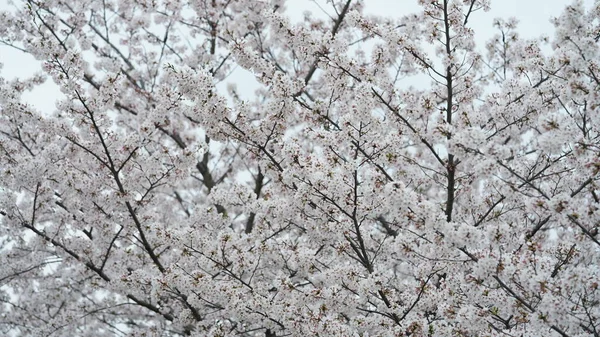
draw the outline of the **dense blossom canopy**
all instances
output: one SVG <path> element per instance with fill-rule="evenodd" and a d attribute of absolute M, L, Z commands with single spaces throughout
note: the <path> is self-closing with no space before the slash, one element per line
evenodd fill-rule
<path fill-rule="evenodd" d="M 498 33 L 486 46 L 476 46 L 470 19 L 490 7 L 489 0 L 420 0 L 421 12 L 392 18 L 364 15 L 364 0 L 334 0 L 320 3 L 326 15 L 307 14 L 299 23 L 290 19 L 283 0 L 22 0 L 0 15 L 0 41 L 33 56 L 43 64 L 38 76 L 0 81 L 0 335 L 13 336 L 600 336 L 600 187 L 600 1 L 591 8 L 576 0 L 555 20 L 552 38 L 522 39 L 513 20 L 494 21 Z M 63 94 L 54 107 L 40 113 L 20 96 L 46 81 L 54 81 Z M 226 85 L 235 70 L 245 69 L 257 82 Z M 418 90 L 407 81 L 425 74 L 432 85 Z M 239 93 L 240 86 L 256 86 L 250 99 Z"/>

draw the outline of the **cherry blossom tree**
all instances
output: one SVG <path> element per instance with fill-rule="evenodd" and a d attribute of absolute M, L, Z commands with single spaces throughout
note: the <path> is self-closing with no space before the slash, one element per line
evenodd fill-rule
<path fill-rule="evenodd" d="M 38 76 L 0 81 L 0 333 L 12 336 L 600 336 L 600 245 L 599 226 L 600 120 L 600 2 L 590 9 L 577 0 L 556 19 L 553 38 L 522 39 L 514 20 L 494 21 L 498 34 L 485 46 L 476 46 L 470 19 L 490 7 L 489 0 L 420 0 L 420 13 L 387 18 L 364 15 L 364 0 L 336 0 L 319 3 L 324 13 L 307 14 L 299 23 L 290 20 L 284 0 L 22 0 L 0 15 L 0 40 L 33 56 L 43 64 Z M 48 112 L 41 112 L 20 97 L 46 81 L 54 81 L 63 94 Z M 251 73 L 257 83 L 236 83 L 257 88 L 251 98 L 243 97 L 230 74 L 238 69 Z M 431 85 L 425 90 L 409 86 L 411 77 L 429 75 Z"/>

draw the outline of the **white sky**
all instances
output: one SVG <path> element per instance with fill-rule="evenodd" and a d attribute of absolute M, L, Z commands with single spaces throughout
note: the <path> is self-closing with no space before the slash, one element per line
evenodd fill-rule
<path fill-rule="evenodd" d="M 505 18 L 516 17 L 519 21 L 519 32 L 522 37 L 529 38 L 539 36 L 544 34 L 552 36 L 553 28 L 549 21 L 553 17 L 557 17 L 567 5 L 571 3 L 571 0 L 492 0 L 492 10 L 488 12 L 479 11 L 473 14 L 470 23 L 475 30 L 478 47 L 482 50 L 486 40 L 497 32 L 492 28 L 492 20 L 497 17 Z M 28 77 L 40 70 L 39 64 L 32 57 L 14 49 L 0 45 L 0 61 L 3 65 L 0 75 L 8 79 L 12 79 L 16 77 Z M 416 0 L 365 0 L 367 13 L 389 16 L 403 16 L 419 10 Z M 48 112 L 54 109 L 56 99 L 61 95 L 58 89 L 51 83 L 47 83 L 31 93 L 27 93 L 24 98 L 39 109 Z M 311 0 L 288 0 L 288 9 L 293 18 L 300 18 L 303 11 L 308 10 L 317 13 L 321 11 Z M 243 78 L 249 75 L 240 73 L 238 78 L 235 73 L 226 82 L 245 82 Z M 6 0 L 0 0 L 0 11 L 9 8 Z M 595 0 L 583 0 L 589 8 Z M 327 9 L 326 4 L 322 6 Z M 325 0 L 320 0 L 321 4 Z"/>

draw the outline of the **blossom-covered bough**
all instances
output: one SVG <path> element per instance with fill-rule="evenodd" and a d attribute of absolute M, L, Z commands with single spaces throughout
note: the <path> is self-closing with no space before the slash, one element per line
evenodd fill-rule
<path fill-rule="evenodd" d="M 363 15 L 364 1 L 350 0 L 320 2 L 323 12 L 292 23 L 283 0 L 254 1 L 244 0 L 27 0 L 0 14 L 0 40 L 33 56 L 44 64 L 38 77 L 0 82 L 0 333 L 16 336 L 600 336 L 599 214 L 600 4 L 589 9 L 577 0 L 556 20 L 553 39 L 520 39 L 514 21 L 495 21 L 499 33 L 487 46 L 486 56 L 475 45 L 469 19 L 489 7 L 489 0 L 421 0 L 422 12 L 386 18 Z M 56 106 L 42 113 L 20 98 L 22 93 L 40 85 L 48 77 L 62 89 Z M 246 69 L 256 79 L 254 96 L 245 98 L 234 85 L 224 88 L 221 83 L 236 82 L 235 69 Z M 431 86 L 417 90 L 406 83 L 419 74 L 430 75 Z"/>

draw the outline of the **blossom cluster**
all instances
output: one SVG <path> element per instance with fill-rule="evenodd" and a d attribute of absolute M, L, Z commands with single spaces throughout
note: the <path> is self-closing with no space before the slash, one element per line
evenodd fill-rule
<path fill-rule="evenodd" d="M 493 21 L 498 33 L 481 49 L 475 42 L 471 18 L 490 8 L 490 0 L 419 1 L 420 13 L 390 18 L 366 16 L 363 1 L 338 0 L 322 3 L 325 19 L 313 13 L 294 23 L 283 0 L 200 1 L 48 0 L 20 2 L 13 10 L 0 12 L 0 42 L 32 55 L 41 63 L 39 75 L 10 81 L 0 78 L 0 334 L 17 336 L 597 336 L 600 331 L 600 256 L 599 215 L 600 139 L 598 113 L 600 106 L 600 3 L 591 8 L 576 0 L 555 20 L 555 38 L 521 39 L 515 19 Z M 51 80 L 63 93 L 50 112 L 39 112 L 21 96 Z M 406 84 L 415 76 L 430 76 L 431 86 L 420 90 Z M 250 99 L 239 94 L 236 88 L 256 87 Z M 255 80 L 235 83 L 235 69 Z"/>

